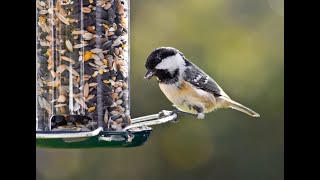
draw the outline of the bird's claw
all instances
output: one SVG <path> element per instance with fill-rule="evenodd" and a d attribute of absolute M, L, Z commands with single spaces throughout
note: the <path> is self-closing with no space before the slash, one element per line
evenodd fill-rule
<path fill-rule="evenodd" d="M 178 116 L 185 115 L 187 115 L 195 117 L 198 119 L 204 119 L 205 116 L 204 113 L 202 113 L 194 114 L 182 111 L 178 109 L 176 109 L 172 111 L 162 110 L 162 111 L 158 113 L 158 119 L 164 118 L 172 115 L 175 114 Z M 177 123 L 179 122 L 179 118 L 178 117 L 172 120 L 170 121 L 173 123 Z"/>
<path fill-rule="evenodd" d="M 187 115 L 199 118 L 198 115 L 199 114 L 194 114 L 182 111 L 178 109 L 174 110 L 172 112 L 177 114 L 179 116 L 183 115 Z M 200 118 L 202 117 L 201 115 Z"/>
<path fill-rule="evenodd" d="M 175 111 L 171 111 L 163 110 L 157 114 L 159 115 L 158 119 L 164 118 L 170 116 L 174 114 L 178 114 L 176 115 L 179 116 L 179 113 Z M 175 123 L 179 122 L 179 120 L 180 119 L 176 118 L 170 122 Z"/>
<path fill-rule="evenodd" d="M 197 116 L 196 117 L 199 119 L 204 119 L 205 116 L 204 113 L 199 113 L 195 115 Z"/>
<path fill-rule="evenodd" d="M 178 109 L 173 110 L 172 112 L 177 114 L 178 116 L 183 115 L 189 115 L 197 118 L 198 119 L 204 119 L 205 115 L 204 113 L 200 113 L 194 114 L 182 111 Z"/>
<path fill-rule="evenodd" d="M 172 111 L 162 110 L 162 111 L 158 113 L 159 119 L 167 117 L 173 114 Z"/>

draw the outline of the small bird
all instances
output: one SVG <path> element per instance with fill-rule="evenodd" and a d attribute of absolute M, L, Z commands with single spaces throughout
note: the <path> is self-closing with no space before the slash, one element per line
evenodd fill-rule
<path fill-rule="evenodd" d="M 145 65 L 147 72 L 144 78 L 149 80 L 154 76 L 156 76 L 159 83 L 159 87 L 168 99 L 172 102 L 174 107 L 179 111 L 187 114 L 191 114 L 195 116 L 199 119 L 203 119 L 205 117 L 205 113 L 209 113 L 219 108 L 232 108 L 247 114 L 253 117 L 260 117 L 259 114 L 241 104 L 232 100 L 212 78 L 190 61 L 177 49 L 170 47 L 159 47 L 150 54 L 147 59 Z"/>

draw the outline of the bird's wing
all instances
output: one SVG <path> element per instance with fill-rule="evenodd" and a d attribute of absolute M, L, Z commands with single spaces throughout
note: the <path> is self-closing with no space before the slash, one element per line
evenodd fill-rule
<path fill-rule="evenodd" d="M 216 82 L 209 76 L 205 73 L 199 68 L 195 65 L 188 61 L 187 68 L 185 71 L 185 75 L 184 77 L 185 81 L 189 82 L 190 83 L 196 87 L 205 91 L 213 94 L 216 96 L 223 96 L 228 97 L 228 96 Z"/>

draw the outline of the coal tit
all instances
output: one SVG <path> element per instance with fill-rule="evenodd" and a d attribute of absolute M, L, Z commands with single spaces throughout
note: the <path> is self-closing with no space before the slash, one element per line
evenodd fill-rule
<path fill-rule="evenodd" d="M 159 87 L 165 95 L 179 111 L 195 115 L 197 118 L 202 119 L 205 117 L 205 113 L 209 113 L 219 108 L 232 108 L 254 117 L 260 117 L 259 114 L 241 104 L 232 100 L 213 79 L 185 57 L 179 50 L 171 47 L 161 47 L 154 50 L 148 57 L 145 64 L 147 71 L 145 78 L 149 80 L 152 76 L 156 76 L 159 82 Z"/>

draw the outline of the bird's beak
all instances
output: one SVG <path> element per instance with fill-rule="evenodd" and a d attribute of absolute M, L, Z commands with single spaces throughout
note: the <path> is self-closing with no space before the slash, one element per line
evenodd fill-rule
<path fill-rule="evenodd" d="M 148 70 L 145 76 L 144 75 L 144 79 L 145 79 L 149 80 L 154 74 L 156 71 Z"/>

